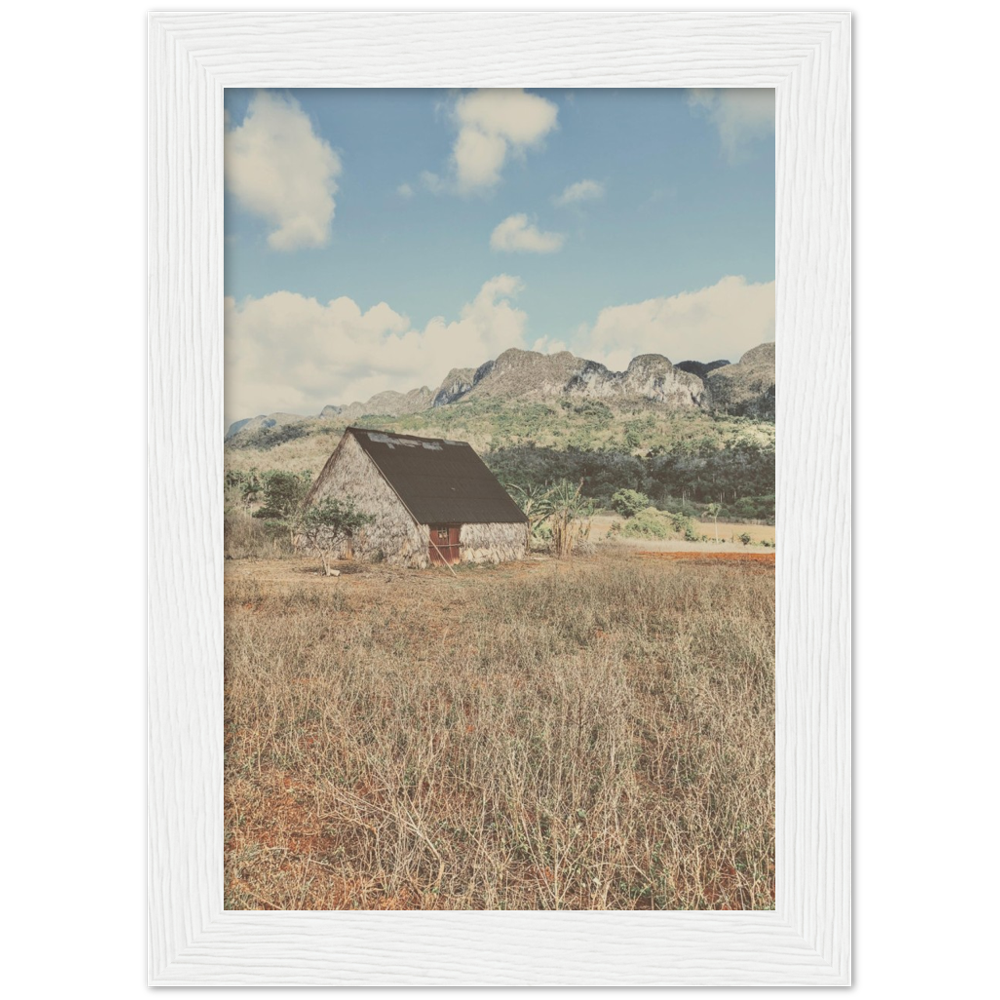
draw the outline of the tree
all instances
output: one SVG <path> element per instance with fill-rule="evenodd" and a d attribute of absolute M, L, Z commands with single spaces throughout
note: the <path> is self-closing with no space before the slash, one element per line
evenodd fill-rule
<path fill-rule="evenodd" d="M 614 511 L 626 518 L 632 518 L 651 505 L 650 498 L 643 493 L 630 489 L 620 489 L 614 493 L 611 499 L 611 506 Z"/>
<path fill-rule="evenodd" d="M 721 506 L 718 502 L 708 503 L 706 510 L 706 514 L 714 519 L 715 525 L 715 532 L 716 542 L 719 542 L 718 529 L 718 517 L 721 511 Z"/>
<path fill-rule="evenodd" d="M 533 484 L 524 485 L 510 484 L 508 490 L 517 504 L 528 519 L 529 529 L 533 532 L 543 523 L 548 515 L 544 503 L 548 491 L 544 488 Z"/>
<path fill-rule="evenodd" d="M 587 538 L 590 530 L 590 519 L 594 514 L 595 506 L 593 501 L 582 496 L 583 480 L 575 487 L 565 480 L 552 487 L 544 496 L 540 505 L 546 514 L 544 520 L 551 526 L 553 537 L 553 546 L 556 556 L 560 558 L 571 557 L 574 544 L 580 538 Z"/>
<path fill-rule="evenodd" d="M 254 513 L 253 517 L 281 520 L 292 517 L 297 511 L 307 491 L 309 484 L 308 478 L 293 473 L 281 471 L 275 471 L 265 474 L 263 480 L 263 505 Z"/>
<path fill-rule="evenodd" d="M 329 497 L 324 497 L 301 512 L 297 519 L 297 527 L 308 548 L 315 550 L 320 555 L 325 575 L 330 575 L 329 554 L 346 539 L 353 539 L 355 532 L 376 520 L 373 516 L 358 510 L 352 498 L 348 497 L 340 500 Z"/>
<path fill-rule="evenodd" d="M 555 554 L 560 557 L 570 557 L 573 546 L 578 539 L 589 537 L 590 519 L 596 510 L 594 501 L 582 496 L 583 480 L 578 486 L 564 480 L 552 485 L 541 487 L 533 484 L 526 486 L 511 484 L 508 488 L 518 505 L 528 518 L 530 534 L 537 538 L 551 539 Z"/>
<path fill-rule="evenodd" d="M 254 468 L 244 473 L 234 473 L 232 477 L 232 485 L 239 486 L 241 501 L 247 511 L 257 502 L 264 487 L 264 481 L 258 469 Z"/>

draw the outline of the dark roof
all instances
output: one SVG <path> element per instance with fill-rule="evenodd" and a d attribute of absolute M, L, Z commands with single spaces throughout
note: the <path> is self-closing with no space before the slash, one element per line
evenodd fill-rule
<path fill-rule="evenodd" d="M 525 523 L 527 519 L 469 443 L 443 439 L 425 438 L 349 426 L 344 433 L 352 433 L 419 524 L 452 523 Z"/>

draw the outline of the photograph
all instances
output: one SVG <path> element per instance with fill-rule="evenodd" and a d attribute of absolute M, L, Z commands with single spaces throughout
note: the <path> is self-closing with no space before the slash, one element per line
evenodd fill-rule
<path fill-rule="evenodd" d="M 775 667 L 776 441 L 776 313 L 775 89 L 338 89 L 225 89 L 224 150 L 224 469 L 218 492 L 224 513 L 224 901 L 225 910 L 775 910 Z"/>

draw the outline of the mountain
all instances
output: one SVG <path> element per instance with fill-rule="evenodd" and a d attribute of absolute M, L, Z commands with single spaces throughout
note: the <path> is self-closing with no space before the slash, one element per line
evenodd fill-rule
<path fill-rule="evenodd" d="M 549 355 L 512 348 L 477 368 L 453 368 L 434 391 L 425 386 L 406 393 L 385 391 L 364 402 L 357 401 L 344 406 L 326 405 L 318 416 L 321 421 L 349 422 L 368 416 L 405 416 L 472 400 L 493 400 L 534 403 L 563 399 L 595 400 L 610 404 L 654 404 L 670 410 L 714 410 L 764 419 L 774 419 L 774 343 L 768 343 L 747 352 L 736 365 L 723 360 L 709 363 L 686 361 L 676 365 L 660 354 L 637 355 L 623 372 L 615 372 L 600 363 L 577 357 L 567 351 Z M 234 422 L 227 432 L 227 439 L 311 418 L 281 413 Z"/>
<path fill-rule="evenodd" d="M 712 370 L 731 364 L 728 360 L 717 360 L 709 363 L 705 363 L 694 361 L 684 361 L 677 364 L 676 367 L 681 370 L 698 376 L 704 380 Z"/>
<path fill-rule="evenodd" d="M 390 390 L 377 394 L 364 403 L 357 401 L 342 407 L 331 405 L 324 407 L 319 416 L 323 419 L 334 419 L 352 421 L 369 414 L 389 414 L 397 416 L 423 411 L 431 406 L 434 396 L 428 388 L 424 386 L 410 391 L 405 394 Z"/>
<path fill-rule="evenodd" d="M 709 373 L 706 381 L 715 408 L 733 415 L 773 420 L 775 416 L 775 346 L 772 342 L 760 345 L 745 353 L 737 364 L 717 368 Z"/>
<path fill-rule="evenodd" d="M 478 369 L 467 368 L 451 370 L 433 396 L 432 405 L 435 407 L 447 405 L 458 400 L 472 389 L 489 371 L 494 363 L 490 361 L 483 365 Z"/>
<path fill-rule="evenodd" d="M 228 429 L 226 435 L 227 440 L 241 432 L 249 434 L 281 425 L 299 423 L 304 419 L 302 415 L 282 412 L 278 412 L 268 415 L 260 415 L 234 422 Z"/>
<path fill-rule="evenodd" d="M 700 378 L 675 368 L 668 359 L 659 355 L 645 355 L 634 358 L 625 372 L 613 372 L 601 364 L 577 357 L 566 351 L 550 355 L 516 349 L 510 349 L 477 370 L 467 388 L 460 392 L 454 390 L 468 382 L 465 371 L 457 370 L 451 373 L 436 395 L 446 397 L 450 403 L 463 399 L 503 398 L 539 402 L 549 399 L 570 396 L 608 400 L 654 401 L 678 408 L 701 406 L 705 401 L 705 386 Z"/>

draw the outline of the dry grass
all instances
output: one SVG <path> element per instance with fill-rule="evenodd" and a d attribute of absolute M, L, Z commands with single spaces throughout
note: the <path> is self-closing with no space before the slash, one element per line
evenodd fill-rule
<path fill-rule="evenodd" d="M 623 550 L 568 564 L 543 562 L 448 573 L 371 568 L 333 580 L 317 576 L 310 561 L 227 562 L 226 661 L 226 906 L 233 909 L 434 908 L 509 909 L 772 908 L 774 899 L 774 579 L 770 562 L 705 563 L 638 558 Z"/>

